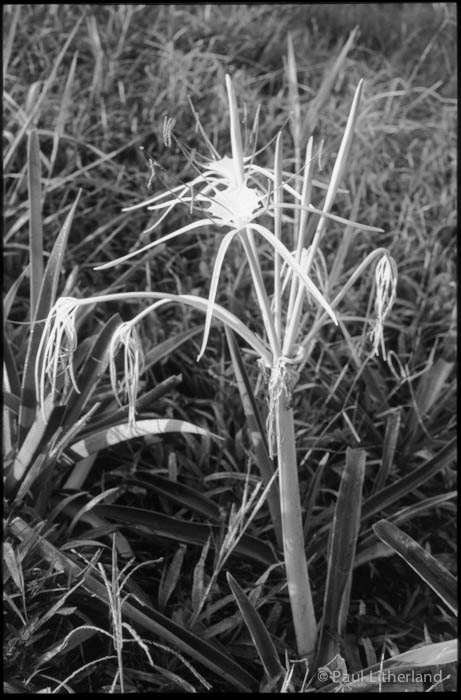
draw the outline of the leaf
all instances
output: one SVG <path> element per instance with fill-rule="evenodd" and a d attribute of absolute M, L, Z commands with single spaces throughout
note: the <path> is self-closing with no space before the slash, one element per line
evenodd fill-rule
<path fill-rule="evenodd" d="M 50 255 L 41 286 L 36 311 L 31 328 L 31 333 L 28 343 L 23 375 L 18 435 L 18 447 L 20 447 L 30 426 L 35 418 L 37 407 L 37 401 L 35 385 L 35 364 L 38 350 L 46 319 L 55 301 L 58 284 L 70 229 L 80 196 L 80 190 L 66 218 Z"/>
<path fill-rule="evenodd" d="M 193 570 L 193 581 L 191 594 L 192 612 L 193 616 L 197 617 L 201 609 L 204 602 L 204 597 L 206 594 L 205 571 L 205 564 L 211 542 L 209 536 L 204 544 L 198 561 Z"/>
<path fill-rule="evenodd" d="M 428 510 L 441 505 L 452 499 L 456 498 L 458 494 L 456 490 L 445 493 L 441 493 L 433 497 L 421 500 L 397 511 L 397 512 L 387 518 L 388 521 L 396 525 L 409 521 L 422 513 L 427 512 Z M 367 548 L 376 543 L 377 537 L 373 530 L 371 525 L 369 528 L 365 529 L 359 541 L 360 551 L 361 555 Z"/>
<path fill-rule="evenodd" d="M 180 576 L 186 550 L 186 545 L 180 545 L 177 550 L 171 562 L 165 576 L 163 571 L 158 590 L 158 604 L 161 611 L 163 612 L 176 586 Z"/>
<path fill-rule="evenodd" d="M 57 431 L 61 424 L 64 407 L 57 406 L 52 409 L 48 407 L 48 411 L 43 415 L 42 411 L 39 412 L 16 456 L 11 468 L 6 476 L 5 485 L 5 492 L 8 499 L 16 496 L 20 483 L 27 481 L 28 489 L 37 477 L 40 470 L 41 463 L 36 460 L 44 458 L 48 445 L 56 435 Z"/>
<path fill-rule="evenodd" d="M 155 435 L 173 432 L 190 433 L 198 435 L 208 435 L 209 431 L 182 420 L 170 419 L 147 419 L 138 421 L 132 426 L 125 424 L 121 424 L 108 429 L 93 433 L 84 438 L 72 444 L 71 450 L 76 453 L 82 458 L 86 457 L 107 447 L 129 440 L 150 435 Z"/>
<path fill-rule="evenodd" d="M 119 408 L 117 403 L 117 409 L 113 404 L 104 410 L 98 413 L 98 419 L 92 420 L 91 425 L 83 427 L 80 432 L 82 438 L 89 434 L 113 427 L 128 420 L 128 407 L 126 406 Z M 152 410 L 154 403 L 171 390 L 180 384 L 182 380 L 181 375 L 174 375 L 161 382 L 152 389 L 140 395 L 137 399 L 135 409 L 138 416 L 144 412 Z"/>
<path fill-rule="evenodd" d="M 10 542 L 4 540 L 3 547 L 3 561 L 5 565 L 5 568 L 3 572 L 3 584 L 5 585 L 9 578 L 10 574 L 17 588 L 22 595 L 25 595 L 24 578 L 20 558 Z"/>
<path fill-rule="evenodd" d="M 450 465 L 456 456 L 457 444 L 457 439 L 453 438 L 433 457 L 420 466 L 364 501 L 362 512 L 362 518 L 368 518 L 380 511 L 387 508 L 401 498 L 416 489 L 431 478 L 440 471 Z"/>
<path fill-rule="evenodd" d="M 34 318 L 35 311 L 37 307 L 44 267 L 43 262 L 43 242 L 41 190 L 41 174 L 40 149 L 37 131 L 35 128 L 30 131 L 28 139 L 28 180 L 29 202 L 29 239 L 30 261 L 31 265 L 30 270 L 30 317 Z"/>
<path fill-rule="evenodd" d="M 424 373 L 419 382 L 415 397 L 416 405 L 411 412 L 408 424 L 408 430 L 409 434 L 413 439 L 418 433 L 418 428 L 422 420 L 430 414 L 431 408 L 437 405 L 441 393 L 444 389 L 448 378 L 453 368 L 454 364 L 446 361 L 442 358 L 438 358 L 436 362 Z"/>
<path fill-rule="evenodd" d="M 221 512 L 219 506 L 203 494 L 196 490 L 190 487 L 172 480 L 147 472 L 139 470 L 137 473 L 140 478 L 128 479 L 127 483 L 146 488 L 160 495 L 177 504 L 201 515 L 217 522 L 221 521 Z"/>
<path fill-rule="evenodd" d="M 65 123 L 71 109 L 72 97 L 72 90 L 78 56 L 78 51 L 75 50 L 60 102 L 59 112 L 56 121 L 56 125 L 53 134 L 53 143 L 52 152 L 49 159 L 50 166 L 49 169 L 49 177 L 50 179 L 53 170 L 58 152 L 59 145 L 59 141 L 65 129 Z"/>
<path fill-rule="evenodd" d="M 324 666 L 340 652 L 339 645 L 344 629 L 349 603 L 349 598 L 356 544 L 361 522 L 361 507 L 363 482 L 365 471 L 366 454 L 364 450 L 348 448 L 346 452 L 346 463 L 342 475 L 332 527 L 327 562 L 327 575 L 323 611 L 323 619 L 320 632 L 316 662 L 316 667 Z"/>
<path fill-rule="evenodd" d="M 297 74 L 297 69 L 292 35 L 289 31 L 287 38 L 287 55 L 286 72 L 288 83 L 288 95 L 291 117 L 290 124 L 295 146 L 298 150 L 301 146 L 302 126 L 301 121 L 301 107 L 299 97 Z"/>
<path fill-rule="evenodd" d="M 201 325 L 198 325 L 174 336 L 156 345 L 145 354 L 142 372 L 145 373 L 148 369 L 161 360 L 169 358 L 172 353 L 179 347 L 199 333 L 200 333 L 202 329 Z"/>
<path fill-rule="evenodd" d="M 146 529 L 154 535 L 167 538 L 186 543 L 203 546 L 211 533 L 213 547 L 220 539 L 221 528 L 217 525 L 201 524 L 182 520 L 164 515 L 155 511 L 125 506 L 113 505 L 99 505 L 93 510 L 105 518 L 114 519 L 124 525 L 137 526 L 142 526 L 141 533 Z M 243 556 L 254 562 L 267 566 L 275 563 L 276 559 L 270 546 L 253 536 L 243 534 L 237 543 L 233 551 L 234 554 Z"/>
<path fill-rule="evenodd" d="M 402 409 L 399 407 L 390 412 L 387 419 L 383 445 L 383 451 L 381 463 L 373 487 L 372 494 L 378 491 L 383 487 L 392 468 L 401 422 L 401 415 Z"/>
<path fill-rule="evenodd" d="M 256 457 L 256 463 L 260 471 L 264 486 L 270 482 L 274 472 L 274 465 L 269 455 L 267 440 L 263 422 L 258 407 L 245 367 L 240 351 L 232 330 L 226 327 L 225 330 L 241 400 L 248 426 L 249 437 Z M 268 503 L 275 532 L 278 546 L 282 549 L 282 540 L 280 506 L 277 483 L 275 482 L 268 494 Z"/>
<path fill-rule="evenodd" d="M 445 603 L 456 616 L 457 613 L 457 582 L 455 577 L 434 557 L 422 547 L 412 538 L 390 522 L 383 519 L 377 522 L 372 528 L 378 537 L 395 551 L 425 581 Z"/>
<path fill-rule="evenodd" d="M 84 409 L 87 402 L 105 371 L 108 364 L 108 353 L 109 347 L 113 334 L 121 319 L 118 313 L 112 316 L 104 325 L 98 334 L 92 346 L 88 351 L 87 357 L 79 373 L 76 381 L 79 389 L 79 393 L 72 387 L 70 392 L 66 399 L 66 412 L 64 417 L 63 426 L 66 428 L 76 422 Z"/>
<path fill-rule="evenodd" d="M 341 68 L 344 64 L 346 57 L 351 48 L 356 36 L 358 28 L 354 27 L 334 63 L 331 68 L 326 69 L 321 85 L 310 105 L 304 121 L 303 141 L 307 140 L 308 136 L 313 133 L 318 121 L 320 112 L 332 90 L 334 83 Z"/>
<path fill-rule="evenodd" d="M 21 387 L 15 357 L 8 338 L 4 330 L 4 339 L 2 348 L 3 352 L 3 360 L 5 368 L 4 370 L 9 383 L 9 388 L 12 394 L 19 398 L 21 391 Z"/>
<path fill-rule="evenodd" d="M 258 654 L 264 667 L 268 680 L 278 677 L 284 671 L 273 643 L 270 634 L 266 628 L 258 612 L 230 572 L 226 572 L 226 576 L 227 580 L 245 623 L 249 631 L 255 647 Z"/>

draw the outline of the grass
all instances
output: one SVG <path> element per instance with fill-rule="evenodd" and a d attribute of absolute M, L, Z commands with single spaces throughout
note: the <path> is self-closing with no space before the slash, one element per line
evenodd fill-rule
<path fill-rule="evenodd" d="M 455 13 L 453 4 L 353 5 L 207 5 L 5 6 L 4 11 L 4 306 L 5 622 L 4 663 L 7 689 L 58 692 L 167 692 L 285 690 L 331 691 L 364 669 L 359 687 L 380 691 L 384 672 L 397 667 L 431 674 L 406 682 L 407 690 L 454 690 L 455 483 L 454 469 L 456 322 L 455 293 L 456 167 Z M 314 301 L 295 302 L 301 287 L 294 272 L 283 281 L 282 249 L 257 228 L 240 248 L 236 237 L 216 238 L 217 225 L 208 219 L 202 230 L 168 240 L 115 265 L 116 260 L 191 223 L 190 202 L 174 207 L 151 235 L 145 233 L 159 214 L 137 204 L 192 181 L 203 158 L 211 158 L 204 135 L 223 157 L 265 147 L 255 158 L 257 186 L 274 195 L 257 226 L 263 227 L 310 267 L 311 282 L 340 314 L 340 328 L 326 322 Z M 289 402 L 276 408 L 275 441 L 289 425 L 291 457 L 299 481 L 286 501 L 278 499 L 272 474 L 284 471 L 284 440 L 274 449 L 267 420 L 276 391 L 247 349 L 248 344 L 271 364 L 298 309 L 305 332 L 298 340 L 289 331 L 282 357 L 295 357 L 299 342 L 304 349 Z M 286 575 L 286 505 L 300 504 L 295 532 L 308 567 L 312 601 L 311 628 L 319 637 L 314 660 L 300 640 L 290 587 L 297 573 Z M 292 201 L 280 183 L 294 187 L 321 210 L 326 192 L 310 185 L 310 176 L 333 187 L 339 164 L 344 164 L 330 214 L 375 228 L 368 231 L 310 214 L 304 236 L 319 252 L 305 255 L 297 244 L 303 210 L 281 209 Z M 396 263 L 398 274 L 393 309 L 375 301 L 380 282 L 374 277 L 379 248 Z M 337 159 L 356 87 L 365 80 L 346 159 Z M 372 357 L 371 323 L 378 312 L 383 323 L 385 352 Z M 210 286 L 219 306 L 218 321 L 232 322 L 233 334 L 220 323 L 211 323 L 206 350 L 202 338 L 210 317 Z M 36 386 L 33 365 L 38 352 L 48 365 L 51 382 Z M 43 324 L 53 307 L 64 311 L 57 326 Z M 75 297 L 78 309 L 53 304 L 61 297 Z M 310 135 L 312 172 L 302 168 Z M 172 145 L 164 131 L 167 118 L 174 121 Z M 163 304 L 166 295 L 188 301 L 188 305 Z M 63 350 L 54 366 L 53 337 Z M 228 216 L 212 203 L 211 218 Z"/>

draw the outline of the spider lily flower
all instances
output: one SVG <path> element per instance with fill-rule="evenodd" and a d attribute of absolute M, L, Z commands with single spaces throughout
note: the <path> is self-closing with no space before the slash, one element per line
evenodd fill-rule
<path fill-rule="evenodd" d="M 219 226 L 227 226 L 238 231 L 249 225 L 253 218 L 255 218 L 261 210 L 261 203 L 264 197 L 255 189 L 253 189 L 244 184 L 230 186 L 222 190 L 218 190 L 211 196 L 199 194 L 196 201 L 203 202 L 210 205 L 207 210 L 212 221 Z"/>

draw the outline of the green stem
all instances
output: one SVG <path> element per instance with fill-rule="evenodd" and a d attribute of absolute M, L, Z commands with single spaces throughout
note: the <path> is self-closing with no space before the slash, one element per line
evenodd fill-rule
<path fill-rule="evenodd" d="M 269 343 L 273 355 L 277 357 L 280 353 L 280 342 L 275 329 L 274 320 L 264 283 L 261 269 L 257 255 L 253 235 L 251 230 L 247 228 L 245 232 L 240 234 L 240 236 L 248 262 L 252 276 L 254 287 Z"/>
<path fill-rule="evenodd" d="M 291 392 L 280 364 L 273 369 L 271 380 L 271 401 L 274 411 L 279 469 L 280 499 L 285 563 L 289 595 L 296 638 L 298 653 L 312 663 L 314 655 L 317 629 L 305 553 L 296 453 L 293 411 L 290 405 Z"/>

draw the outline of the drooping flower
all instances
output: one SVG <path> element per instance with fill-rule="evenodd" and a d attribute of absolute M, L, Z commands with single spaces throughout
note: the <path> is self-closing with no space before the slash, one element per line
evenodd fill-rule
<path fill-rule="evenodd" d="M 109 351 L 110 377 L 113 392 L 120 406 L 124 405 L 119 398 L 119 387 L 117 384 L 115 358 L 120 348 L 123 347 L 123 355 L 124 365 L 122 391 L 127 400 L 129 411 L 129 426 L 135 425 L 135 405 L 138 392 L 139 378 L 143 355 L 142 348 L 135 324 L 131 321 L 121 324 L 112 336 Z"/>
<path fill-rule="evenodd" d="M 75 390 L 79 393 L 73 370 L 73 356 L 77 346 L 77 336 L 75 326 L 75 317 L 79 304 L 78 300 L 71 297 L 59 297 L 47 318 L 37 352 L 35 367 L 35 374 L 36 394 L 40 405 L 43 411 L 45 396 L 45 385 L 47 377 L 51 387 L 51 394 L 54 398 L 58 384 L 58 378 L 62 377 L 65 382 L 70 380 Z"/>
<path fill-rule="evenodd" d="M 383 325 L 391 310 L 396 297 L 397 277 L 397 267 L 393 258 L 386 254 L 379 261 L 376 266 L 375 273 L 375 283 L 376 287 L 375 300 L 375 310 L 376 318 L 373 324 L 371 333 L 371 337 L 373 344 L 373 354 L 378 355 L 380 348 L 383 359 L 386 359 L 386 355 L 383 331 Z"/>

